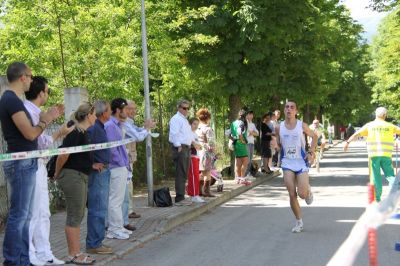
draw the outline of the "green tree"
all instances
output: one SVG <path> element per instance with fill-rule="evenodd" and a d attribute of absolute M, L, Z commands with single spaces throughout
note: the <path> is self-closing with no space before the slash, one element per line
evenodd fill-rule
<path fill-rule="evenodd" d="M 50 78 L 51 85 L 57 88 L 74 87 L 78 86 L 87 88 L 92 96 L 96 98 L 100 97 L 109 98 L 121 96 L 139 97 L 142 84 L 142 73 L 140 51 L 140 15 L 137 3 L 129 1 L 78 1 L 74 0 L 56 1 L 45 0 L 41 1 L 30 0 L 32 1 L 4 1 L 1 22 L 4 26 L 0 32 L 0 41 L 1 57 L 0 69 L 4 70 L 11 61 L 22 60 L 29 64 L 36 74 L 44 75 Z M 62 91 L 58 90 L 60 96 Z"/>
<path fill-rule="evenodd" d="M 400 1 L 398 0 L 372 0 L 370 6 L 372 9 L 377 11 L 382 12 L 391 10 L 400 4 Z"/>
<path fill-rule="evenodd" d="M 373 41 L 371 50 L 373 59 L 372 70 L 369 76 L 369 80 L 373 85 L 373 102 L 378 105 L 383 105 L 390 109 L 392 115 L 399 121 L 400 117 L 400 101 L 397 99 L 400 92 L 400 51 L 399 47 L 400 39 L 400 34 L 399 30 L 400 24 L 399 18 L 400 14 L 400 7 L 396 7 L 388 16 L 384 18 L 379 27 L 377 36 Z"/>

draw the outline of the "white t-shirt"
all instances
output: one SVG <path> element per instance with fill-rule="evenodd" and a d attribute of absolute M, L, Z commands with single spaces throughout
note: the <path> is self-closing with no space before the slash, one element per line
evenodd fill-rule
<path fill-rule="evenodd" d="M 248 122 L 248 123 L 247 140 L 248 144 L 254 144 L 255 139 L 253 135 L 249 133 L 254 131 L 258 133 L 259 133 L 254 123 L 250 122 Z"/>

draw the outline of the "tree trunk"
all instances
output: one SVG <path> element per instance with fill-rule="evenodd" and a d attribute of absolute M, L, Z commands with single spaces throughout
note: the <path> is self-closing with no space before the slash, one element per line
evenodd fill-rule
<path fill-rule="evenodd" d="M 231 122 L 237 119 L 238 113 L 240 111 L 241 107 L 241 101 L 240 96 L 235 94 L 231 94 L 229 97 L 229 115 L 228 117 L 230 122 Z"/>
<path fill-rule="evenodd" d="M 308 104 L 304 107 L 303 111 L 304 109 L 304 116 L 303 121 L 308 124 L 312 123 L 310 121 L 311 114 L 310 111 L 309 104 Z"/>
<path fill-rule="evenodd" d="M 166 160 L 164 144 L 164 137 L 163 118 L 162 116 L 163 110 L 160 93 L 160 88 L 158 85 L 157 87 L 158 102 L 159 116 L 160 135 L 159 141 L 160 145 L 161 156 L 163 167 L 163 179 L 167 178 L 166 177 L 167 170 L 166 165 Z"/>
<path fill-rule="evenodd" d="M 60 46 L 61 62 L 63 78 L 64 79 L 65 87 L 69 87 L 67 80 L 65 66 L 64 50 L 63 43 L 61 27 L 61 19 L 58 17 L 57 25 L 58 29 L 58 33 Z"/>
<path fill-rule="evenodd" d="M 241 100 L 239 95 L 235 94 L 231 94 L 229 97 L 229 114 L 228 119 L 229 117 L 229 122 L 232 122 L 236 120 L 241 107 Z M 232 177 L 235 177 L 235 157 L 233 152 L 231 152 L 230 168 L 231 170 L 230 172 Z"/>

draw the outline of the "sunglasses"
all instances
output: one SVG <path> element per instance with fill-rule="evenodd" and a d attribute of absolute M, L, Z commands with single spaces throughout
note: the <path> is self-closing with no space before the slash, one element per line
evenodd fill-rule
<path fill-rule="evenodd" d="M 188 109 L 189 111 L 190 107 L 183 107 L 181 106 L 180 108 L 187 111 Z"/>

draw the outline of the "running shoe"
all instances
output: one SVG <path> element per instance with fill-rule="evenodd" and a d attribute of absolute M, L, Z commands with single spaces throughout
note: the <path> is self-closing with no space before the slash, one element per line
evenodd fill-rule
<path fill-rule="evenodd" d="M 303 231 L 303 223 L 296 221 L 296 225 L 292 228 L 292 232 L 295 233 L 299 233 Z"/>
<path fill-rule="evenodd" d="M 240 183 L 238 183 L 245 186 L 249 186 L 253 183 L 251 181 L 244 179 L 240 180 Z"/>
<path fill-rule="evenodd" d="M 106 238 L 113 239 L 119 239 L 123 240 L 125 239 L 129 239 L 129 234 L 125 233 L 125 232 L 121 230 L 119 231 L 108 231 L 106 234 Z"/>
<path fill-rule="evenodd" d="M 54 256 L 52 256 L 52 257 L 49 261 L 48 259 L 45 265 L 61 265 L 65 264 L 65 261 L 59 259 Z"/>
<path fill-rule="evenodd" d="M 136 228 L 136 227 L 130 224 L 126 224 L 128 225 L 124 225 L 122 229 L 122 232 L 124 232 L 128 234 L 129 235 L 131 235 L 134 230 L 135 232 Z"/>
<path fill-rule="evenodd" d="M 311 205 L 313 201 L 313 194 L 311 190 L 311 186 L 309 189 L 309 194 L 305 199 L 305 201 L 307 205 Z"/>
<path fill-rule="evenodd" d="M 30 256 L 30 259 L 29 257 L 31 265 L 39 266 L 43 266 L 46 265 L 46 261 L 43 261 L 39 259 L 35 256 Z"/>
<path fill-rule="evenodd" d="M 199 196 L 193 196 L 191 199 L 192 202 L 197 203 L 205 203 L 206 201 Z"/>

